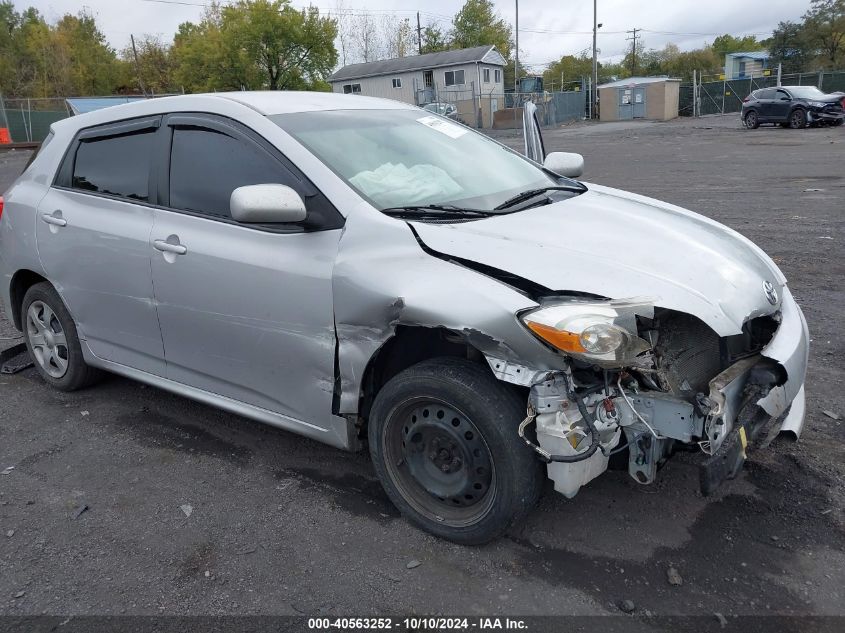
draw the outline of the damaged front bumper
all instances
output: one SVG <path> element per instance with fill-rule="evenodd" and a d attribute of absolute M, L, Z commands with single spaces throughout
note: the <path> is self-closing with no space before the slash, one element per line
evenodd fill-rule
<path fill-rule="evenodd" d="M 582 486 L 606 470 L 611 452 L 628 448 L 628 472 L 636 482 L 647 484 L 654 481 L 658 466 L 670 456 L 676 444 L 698 445 L 705 455 L 701 463 L 700 481 L 702 493 L 709 494 L 725 480 L 736 475 L 746 458 L 747 447 L 775 420 L 782 419 L 781 430 L 798 437 L 802 431 L 805 412 L 804 382 L 809 353 L 809 334 L 804 316 L 788 289 L 784 286 L 778 327 L 771 339 L 758 353 L 732 364 L 710 381 L 708 394 L 700 393 L 691 401 L 663 391 L 641 389 L 632 372 L 621 371 L 613 381 L 607 382 L 598 390 L 582 390 L 582 396 L 576 396 L 571 386 L 574 379 L 570 371 L 534 372 L 529 368 L 504 364 L 487 358 L 500 379 L 530 385 L 528 416 L 520 428 L 520 434 L 548 464 L 548 476 L 554 481 L 556 490 L 568 497 L 573 497 Z M 530 421 L 535 424 L 536 442 L 526 433 Z"/>

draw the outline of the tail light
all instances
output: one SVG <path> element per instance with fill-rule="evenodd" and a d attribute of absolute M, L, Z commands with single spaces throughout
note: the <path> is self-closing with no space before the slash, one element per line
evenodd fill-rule
<path fill-rule="evenodd" d="M 750 96 L 746 96 L 743 100 L 743 103 L 745 103 L 751 100 L 751 95 L 748 95 Z"/>
<path fill-rule="evenodd" d="M 3 211 L 4 205 L 4 200 L 3 196 L 0 196 L 0 218 L 2 218 Z"/>

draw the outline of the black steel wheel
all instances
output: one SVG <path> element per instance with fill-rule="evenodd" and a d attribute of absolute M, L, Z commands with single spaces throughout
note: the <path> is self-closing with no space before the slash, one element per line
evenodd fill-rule
<path fill-rule="evenodd" d="M 807 119 L 806 111 L 801 108 L 797 108 L 790 113 L 789 124 L 792 129 L 801 129 L 806 127 Z"/>
<path fill-rule="evenodd" d="M 462 359 L 442 358 L 423 362 L 402 372 L 389 381 L 378 394 L 370 414 L 368 434 L 373 463 L 387 494 L 404 515 L 428 532 L 466 545 L 484 543 L 498 536 L 533 507 L 539 495 L 544 477 L 541 463 L 517 436 L 517 428 L 526 407 L 508 386 L 497 381 L 487 368 Z"/>

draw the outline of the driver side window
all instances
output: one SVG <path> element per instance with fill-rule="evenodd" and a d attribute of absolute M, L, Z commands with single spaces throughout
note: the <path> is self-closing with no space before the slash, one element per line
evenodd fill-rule
<path fill-rule="evenodd" d="M 254 144 L 213 129 L 193 126 L 178 126 L 173 129 L 169 184 L 169 204 L 171 208 L 195 212 L 216 217 L 230 218 L 229 202 L 232 191 L 241 186 L 257 184 L 283 184 L 299 190 L 299 183 L 278 161 Z"/>

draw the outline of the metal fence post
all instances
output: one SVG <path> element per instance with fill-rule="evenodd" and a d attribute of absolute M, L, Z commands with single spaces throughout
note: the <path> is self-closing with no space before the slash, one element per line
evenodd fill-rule
<path fill-rule="evenodd" d="M 823 80 L 824 73 L 823 71 L 819 71 L 819 79 L 818 86 L 819 90 L 822 90 Z"/>
<path fill-rule="evenodd" d="M 727 79 L 723 78 L 722 100 L 721 110 L 721 114 L 724 116 L 725 112 L 726 80 Z"/>

